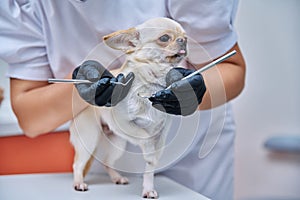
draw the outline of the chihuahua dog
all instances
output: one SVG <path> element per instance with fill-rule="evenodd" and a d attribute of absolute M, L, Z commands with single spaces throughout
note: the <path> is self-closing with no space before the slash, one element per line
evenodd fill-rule
<path fill-rule="evenodd" d="M 126 97 L 115 106 L 111 107 L 97 107 L 91 105 L 75 117 L 70 127 L 71 141 L 75 149 L 75 158 L 73 166 L 74 180 L 74 186 L 76 190 L 83 191 L 87 190 L 87 184 L 83 181 L 89 161 L 93 155 L 97 147 L 101 148 L 103 160 L 103 164 L 112 181 L 117 184 L 128 184 L 128 179 L 120 175 L 113 167 L 114 163 L 121 157 L 125 149 L 127 141 L 141 148 L 145 162 L 145 171 L 143 177 L 143 187 L 142 196 L 145 198 L 158 198 L 158 194 L 154 187 L 154 171 L 162 153 L 162 149 L 170 121 L 169 115 L 152 107 L 151 102 L 146 98 L 142 98 L 139 94 L 152 94 L 167 87 L 166 78 L 167 73 L 174 67 L 178 65 L 187 54 L 187 40 L 185 32 L 181 26 L 176 22 L 167 18 L 155 18 L 149 20 L 138 26 L 127 30 L 118 31 L 106 36 L 103 38 L 106 45 L 114 49 L 123 51 L 126 55 L 126 60 L 120 69 L 111 72 L 115 75 L 122 73 L 126 76 L 129 72 L 134 72 L 135 78 Z"/>

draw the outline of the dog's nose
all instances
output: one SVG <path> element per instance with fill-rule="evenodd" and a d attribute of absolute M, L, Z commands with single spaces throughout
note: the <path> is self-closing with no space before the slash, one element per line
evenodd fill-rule
<path fill-rule="evenodd" d="M 177 41 L 179 43 L 183 43 L 184 41 L 184 39 L 182 38 L 178 38 Z"/>
<path fill-rule="evenodd" d="M 179 38 L 175 41 L 180 45 L 185 45 L 186 44 L 186 40 L 183 38 Z"/>
<path fill-rule="evenodd" d="M 186 39 L 181 37 L 176 39 L 176 43 L 182 48 L 185 48 L 186 44 Z"/>

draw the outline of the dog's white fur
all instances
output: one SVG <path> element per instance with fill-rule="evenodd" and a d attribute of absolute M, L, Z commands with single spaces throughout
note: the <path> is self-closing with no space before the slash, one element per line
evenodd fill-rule
<path fill-rule="evenodd" d="M 98 146 L 103 154 L 105 168 L 114 183 L 123 184 L 127 184 L 128 180 L 112 168 L 113 164 L 122 154 L 126 146 L 127 141 L 139 146 L 142 150 L 146 165 L 143 183 L 143 197 L 150 198 L 158 198 L 158 195 L 154 188 L 153 181 L 155 168 L 161 155 L 161 147 L 163 146 L 169 122 L 168 114 L 157 110 L 151 106 L 151 102 L 147 99 L 139 97 L 137 93 L 148 94 L 152 94 L 166 87 L 166 82 L 165 78 L 168 71 L 173 67 L 178 65 L 185 55 L 182 54 L 182 50 L 183 46 L 178 44 L 178 39 L 186 40 L 185 32 L 177 22 L 166 18 L 156 18 L 147 21 L 139 26 L 123 31 L 116 32 L 104 37 L 104 42 L 112 48 L 124 51 L 127 54 L 125 63 L 119 70 L 112 72 L 115 75 L 122 72 L 125 76 L 130 72 L 135 73 L 135 78 L 127 96 L 114 107 L 101 107 L 89 106 L 74 118 L 70 128 L 71 136 L 71 141 L 75 149 L 75 158 L 73 166 L 74 180 L 74 186 L 76 190 L 87 191 L 87 185 L 83 182 L 85 170 L 90 159 Z M 167 43 L 158 39 L 166 34 L 170 35 L 170 39 Z M 112 147 L 112 143 L 119 148 Z"/>

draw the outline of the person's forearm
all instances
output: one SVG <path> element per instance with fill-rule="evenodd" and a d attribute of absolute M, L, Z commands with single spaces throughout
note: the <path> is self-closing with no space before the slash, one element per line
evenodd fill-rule
<path fill-rule="evenodd" d="M 12 94 L 12 107 L 18 119 L 20 127 L 21 127 L 26 135 L 30 137 L 34 137 L 40 134 L 49 132 L 55 129 L 64 123 L 70 120 L 75 115 L 85 108 L 87 104 L 83 102 L 74 89 L 73 84 L 49 84 L 46 82 L 26 81 L 17 79 L 11 79 Z"/>
<path fill-rule="evenodd" d="M 199 107 L 200 110 L 210 109 L 221 105 L 231 100 L 236 97 L 240 94 L 244 87 L 245 77 L 245 63 L 242 55 L 238 45 L 235 45 L 230 51 L 234 49 L 237 50 L 237 54 L 222 63 L 218 64 L 217 66 L 210 69 L 202 73 L 206 84 L 207 90 Z"/>

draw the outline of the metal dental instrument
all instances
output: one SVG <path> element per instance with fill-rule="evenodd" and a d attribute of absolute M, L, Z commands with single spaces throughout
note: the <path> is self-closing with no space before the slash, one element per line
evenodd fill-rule
<path fill-rule="evenodd" d="M 196 71 L 187 76 L 182 78 L 181 80 L 185 80 L 185 79 L 189 78 L 198 73 L 201 73 L 205 71 L 222 62 L 232 56 L 236 54 L 236 50 L 234 50 L 230 52 L 219 58 L 212 62 L 208 64 Z M 149 96 L 145 96 L 138 93 L 138 96 L 142 98 L 149 98 L 153 95 Z M 170 89 L 171 87 L 171 85 L 166 88 L 166 89 Z"/>
<path fill-rule="evenodd" d="M 72 79 L 53 79 L 51 78 L 47 80 L 49 81 L 47 82 L 52 83 L 71 83 L 75 84 L 84 83 L 94 83 L 88 80 Z M 130 78 L 126 83 L 111 81 L 110 82 L 110 83 L 114 83 L 114 84 L 126 86 L 131 80 L 133 78 Z"/>
<path fill-rule="evenodd" d="M 50 79 L 52 78 L 48 79 L 48 82 L 51 83 L 92 83 L 91 81 L 87 80 L 71 79 Z"/>
<path fill-rule="evenodd" d="M 236 50 L 234 50 L 232 51 L 227 54 L 225 54 L 225 55 L 210 63 L 196 71 L 187 76 L 182 78 L 181 80 L 184 80 L 189 78 L 197 74 L 197 73 L 201 73 L 220 63 L 232 56 L 236 54 Z M 166 88 L 166 89 L 170 89 L 171 87 L 171 85 Z"/>

